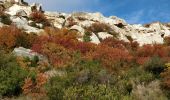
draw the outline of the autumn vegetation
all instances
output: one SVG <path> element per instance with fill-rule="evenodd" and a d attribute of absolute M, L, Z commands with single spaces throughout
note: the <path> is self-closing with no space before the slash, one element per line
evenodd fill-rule
<path fill-rule="evenodd" d="M 44 32 L 42 35 L 38 36 L 33 33 L 29 34 L 26 33 L 16 27 L 11 25 L 0 28 L 0 76 L 0 98 L 20 98 L 18 99 L 32 98 L 36 100 L 66 100 L 70 99 L 77 100 L 87 99 L 98 100 L 141 100 L 139 99 L 147 100 L 149 98 L 154 98 L 154 100 L 170 100 L 170 62 L 170 55 L 169 38 L 165 38 L 165 44 L 156 44 L 139 46 L 139 45 L 136 41 L 127 42 L 113 38 L 102 39 L 100 44 L 94 44 L 90 42 L 89 38 L 85 37 L 87 41 L 83 42 L 78 40 L 80 36 L 77 32 L 66 28 L 58 29 L 50 27 L 44 28 Z M 31 49 L 47 58 L 47 60 L 42 60 L 36 56 L 31 59 L 28 57 L 16 57 L 12 52 L 13 49 L 20 46 Z M 105 31 L 108 30 L 112 32 L 106 25 L 96 23 L 88 30 L 95 32 Z M 46 19 L 40 14 L 36 12 L 31 15 L 34 21 L 38 23 L 38 22 Z M 88 33 L 86 35 L 91 36 Z"/>
<path fill-rule="evenodd" d="M 31 26 L 39 28 L 42 28 L 38 26 L 36 25 L 38 24 L 42 24 L 43 26 L 43 28 L 47 26 L 50 26 L 50 24 L 46 17 L 44 13 L 40 11 L 34 11 L 30 14 L 29 19 L 33 21 L 31 24 Z"/>

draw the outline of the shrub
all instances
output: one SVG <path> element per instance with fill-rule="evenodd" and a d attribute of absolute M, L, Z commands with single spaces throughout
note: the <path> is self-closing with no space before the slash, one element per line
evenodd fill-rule
<path fill-rule="evenodd" d="M 87 29 L 91 32 L 97 33 L 100 32 L 110 32 L 112 30 L 109 25 L 108 25 L 104 23 L 101 23 L 98 22 L 94 23 Z"/>
<path fill-rule="evenodd" d="M 3 24 L 11 25 L 12 22 L 9 15 L 3 14 L 1 16 L 0 14 L 0 19 Z"/>
<path fill-rule="evenodd" d="M 166 70 L 165 68 L 164 72 L 161 73 L 161 77 L 163 78 L 163 86 L 165 89 L 170 90 L 170 64 L 168 62 L 166 65 Z"/>
<path fill-rule="evenodd" d="M 165 66 L 163 61 L 158 57 L 153 57 L 147 61 L 144 65 L 145 66 L 143 66 L 145 70 L 150 72 L 158 76 L 159 76 L 160 73 L 164 71 Z"/>
<path fill-rule="evenodd" d="M 16 38 L 16 45 L 19 46 L 26 48 L 31 48 L 33 44 L 37 37 L 37 35 L 33 33 L 28 34 L 23 32 L 19 34 Z"/>
<path fill-rule="evenodd" d="M 107 100 L 114 99 L 118 99 L 118 96 L 115 91 L 111 88 L 105 85 L 94 85 L 96 86 L 90 85 L 85 86 L 87 85 L 83 86 L 69 87 L 69 88 L 65 90 L 65 95 L 64 93 L 63 99 L 75 99 L 73 100 L 77 99 L 81 100 L 90 99 L 98 100 L 100 99 L 105 100 L 109 99 Z"/>
<path fill-rule="evenodd" d="M 9 26 L 11 27 L 5 26 L 1 28 L 0 29 L 0 45 L 5 48 L 9 48 L 8 49 L 12 48 L 16 46 L 16 38 L 20 33 L 21 35 L 21 31 L 17 28 L 14 26 Z"/>
<path fill-rule="evenodd" d="M 113 48 L 106 45 L 100 44 L 102 45 L 98 45 L 88 42 L 82 42 L 78 41 L 77 36 L 77 34 L 73 32 L 73 33 L 68 30 L 64 29 L 58 30 L 54 29 L 48 30 L 50 29 L 46 29 L 46 34 L 49 34 L 46 36 L 42 36 L 38 37 L 32 48 L 33 50 L 37 52 L 45 55 L 50 59 L 51 63 L 53 63 L 58 60 L 58 61 L 62 59 L 62 57 L 60 58 L 56 58 L 60 56 L 54 55 L 61 51 L 64 52 L 61 54 L 65 54 L 64 51 L 70 52 L 70 53 L 66 53 L 65 58 L 62 60 L 66 63 L 72 60 L 66 60 L 69 59 L 74 59 L 71 57 L 71 53 L 73 53 L 76 51 L 80 52 L 85 58 L 89 58 L 94 60 L 98 60 L 102 62 L 105 68 L 106 67 L 111 68 L 111 66 L 117 63 L 117 66 L 125 66 L 124 64 L 131 60 L 132 57 L 128 50 L 116 48 L 117 47 Z M 59 48 L 62 47 L 63 49 L 59 51 L 55 51 L 55 49 Z"/>
<path fill-rule="evenodd" d="M 31 73 L 33 72 L 44 73 L 44 72 L 49 70 L 50 68 L 51 70 L 51 67 L 48 61 L 46 60 L 39 60 L 39 57 L 35 56 L 31 59 L 28 57 L 17 57 L 17 61 L 21 67 L 25 69 Z"/>
<path fill-rule="evenodd" d="M 0 28 L 0 45 L 5 48 L 8 49 L 12 49 L 17 46 L 21 46 L 26 48 L 30 48 L 32 45 L 36 37 L 36 35 L 32 34 L 33 33 L 29 34 L 23 32 L 15 26 L 2 26 L 4 27 Z"/>
<path fill-rule="evenodd" d="M 42 54 L 43 54 L 48 57 L 51 62 L 51 64 L 52 64 L 57 67 L 62 67 L 60 66 L 64 67 L 64 66 L 69 64 L 70 63 L 71 63 L 74 58 L 73 59 L 74 52 L 71 52 L 66 49 L 63 47 L 54 43 L 48 43 L 44 45 L 43 44 L 42 50 Z"/>
<path fill-rule="evenodd" d="M 164 57 L 169 56 L 169 51 L 168 53 L 169 49 L 168 47 L 164 47 L 163 45 L 159 44 L 150 45 L 148 44 L 149 45 L 144 45 L 144 46 L 138 49 L 137 56 L 146 57 L 151 57 L 155 56 Z"/>
<path fill-rule="evenodd" d="M 164 44 L 168 46 L 170 46 L 170 36 L 166 36 L 168 37 L 164 37 Z"/>
<path fill-rule="evenodd" d="M 52 30 L 46 29 L 46 33 L 49 35 L 43 36 L 38 37 L 34 44 L 32 48 L 33 50 L 44 55 L 48 57 L 52 65 L 53 64 L 58 66 L 62 65 L 66 65 L 73 61 L 74 59 L 74 54 L 77 52 L 79 52 L 85 55 L 87 53 L 91 51 L 94 51 L 96 45 L 88 42 L 86 43 L 78 41 L 77 37 L 77 33 L 64 29 L 59 30 L 53 29 Z"/>
<path fill-rule="evenodd" d="M 115 39 L 111 37 L 109 37 L 105 39 L 101 42 L 101 44 L 106 45 L 110 47 L 122 49 L 126 49 L 125 44 L 127 43 L 121 40 Z"/>
<path fill-rule="evenodd" d="M 63 70 L 67 72 L 67 74 L 63 76 L 58 76 L 51 78 L 47 85 L 47 93 L 48 97 L 52 100 L 59 99 L 69 99 L 67 98 L 76 99 L 81 99 L 86 98 L 90 99 L 104 98 L 112 98 L 113 96 L 114 90 L 113 90 L 105 85 L 108 84 L 111 82 L 111 78 L 112 78 L 108 72 L 109 71 L 107 71 L 101 67 L 99 63 L 95 61 L 83 61 L 79 60 L 79 63 L 77 63 L 73 66 L 72 66 L 62 69 Z M 105 96 L 103 95 L 104 93 L 105 95 Z M 96 93 L 93 93 L 94 92 Z"/>
<path fill-rule="evenodd" d="M 63 98 L 64 92 L 64 88 L 68 87 L 67 86 L 67 81 L 69 84 L 69 79 L 68 78 L 64 78 L 63 76 L 63 78 L 57 77 L 53 78 L 52 79 L 51 77 L 50 82 L 47 83 L 47 96 L 48 96 L 50 100 L 57 100 L 55 99 L 60 100 L 64 99 Z"/>
<path fill-rule="evenodd" d="M 22 88 L 23 89 L 23 93 L 26 95 L 31 95 L 33 97 L 37 97 L 38 96 L 42 97 L 46 95 L 46 92 L 44 88 L 43 87 L 47 81 L 47 76 L 41 73 L 40 73 L 35 77 L 37 78 L 33 79 L 29 78 L 25 79 L 25 82 Z"/>
<path fill-rule="evenodd" d="M 122 49 L 126 49 L 130 51 L 136 51 L 138 49 L 139 45 L 137 42 L 132 42 L 128 43 L 130 42 L 124 42 L 126 41 L 116 39 L 111 37 L 109 37 L 105 39 L 101 42 L 101 44 L 106 45 L 110 47 Z"/>
<path fill-rule="evenodd" d="M 9 96 L 18 95 L 22 92 L 22 88 L 21 88 L 28 73 L 27 72 L 27 71 L 21 68 L 16 61 L 16 59 L 13 55 L 9 54 L 4 53 L 6 52 L 0 51 L 1 56 L 0 57 L 0 96 Z"/>
<path fill-rule="evenodd" d="M 115 84 L 111 83 L 113 84 L 116 91 L 118 91 L 118 95 L 122 98 L 122 97 L 127 96 L 131 98 L 131 95 L 133 90 L 136 85 L 136 84 L 140 84 L 140 83 L 144 84 L 148 85 L 147 84 L 155 79 L 154 75 L 151 73 L 145 71 L 139 67 L 137 66 L 133 66 L 133 67 L 126 70 L 119 70 L 119 74 L 113 77 L 115 78 L 113 79 L 117 80 L 113 83 Z"/>
<path fill-rule="evenodd" d="M 29 19 L 30 19 L 36 23 L 41 23 L 45 26 L 43 27 L 47 26 L 50 26 L 50 24 L 44 14 L 45 13 L 43 13 L 39 11 L 35 11 L 31 13 Z"/>
<path fill-rule="evenodd" d="M 83 37 L 83 41 L 86 42 L 90 42 L 91 40 L 90 36 L 92 35 L 88 32 L 87 31 Z"/>
<path fill-rule="evenodd" d="M 111 70 L 116 72 L 117 70 L 128 66 L 125 66 L 130 62 L 131 62 L 133 57 L 131 55 L 129 52 L 121 49 L 116 48 L 112 48 L 105 45 L 100 45 L 98 46 L 97 46 L 95 51 L 91 53 L 89 53 L 90 56 L 88 57 L 90 57 L 94 60 L 100 61 L 102 63 L 103 67 L 105 67 Z"/>
<path fill-rule="evenodd" d="M 136 86 L 132 93 L 132 96 L 134 100 L 151 100 L 149 99 L 156 100 L 168 100 L 168 99 L 163 92 L 160 87 L 160 82 L 158 81 L 154 81 L 149 84 L 150 85 L 145 86 L 140 84 Z"/>
<path fill-rule="evenodd" d="M 155 78 L 153 74 L 149 72 L 146 71 L 140 67 L 136 66 L 132 66 L 134 67 L 130 68 L 125 72 L 119 75 L 123 78 L 119 78 L 122 79 L 120 81 L 126 80 L 126 81 L 130 82 L 133 86 L 139 83 L 147 84 L 152 81 L 156 79 Z"/>
<path fill-rule="evenodd" d="M 162 60 L 167 62 L 168 61 L 170 56 L 169 52 L 170 48 L 166 46 L 159 44 L 155 44 L 151 45 L 145 45 L 137 49 L 136 55 L 137 57 L 137 61 L 139 64 L 143 64 L 149 59 L 152 57 L 156 56 L 161 58 Z"/>
<path fill-rule="evenodd" d="M 45 16 L 42 12 L 36 11 L 34 13 L 33 11 L 30 15 L 30 19 L 36 22 L 36 23 L 40 23 L 46 21 L 46 17 Z"/>

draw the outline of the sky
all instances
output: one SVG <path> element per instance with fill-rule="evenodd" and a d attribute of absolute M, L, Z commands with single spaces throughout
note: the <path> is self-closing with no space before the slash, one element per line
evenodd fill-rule
<path fill-rule="evenodd" d="M 26 1 L 30 3 L 31 3 L 35 2 L 40 3 L 43 5 L 43 9 L 49 11 L 63 12 L 67 13 L 76 12 L 99 12 L 103 14 L 105 16 L 116 16 L 125 19 L 128 23 L 133 24 L 144 24 L 153 22 L 158 21 L 166 23 L 166 22 L 170 22 L 170 0 L 24 0 Z"/>

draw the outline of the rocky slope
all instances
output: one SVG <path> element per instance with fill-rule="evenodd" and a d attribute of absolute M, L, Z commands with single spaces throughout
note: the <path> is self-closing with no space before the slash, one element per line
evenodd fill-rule
<path fill-rule="evenodd" d="M 54 27 L 59 28 L 65 27 L 70 29 L 71 30 L 75 30 L 79 32 L 82 37 L 86 34 L 88 28 L 92 26 L 95 23 L 101 23 L 109 28 L 97 31 L 97 32 L 90 31 L 91 33 L 91 37 L 90 35 L 91 42 L 98 44 L 101 40 L 106 38 L 109 37 L 113 37 L 113 33 L 112 35 L 110 31 L 113 31 L 119 35 L 118 38 L 125 41 L 132 41 L 130 40 L 136 41 L 141 45 L 147 44 L 158 43 L 163 43 L 163 38 L 170 35 L 170 23 L 168 24 L 164 24 L 159 22 L 155 22 L 150 24 L 145 25 L 137 24 L 132 25 L 127 23 L 126 21 L 115 16 L 105 17 L 100 13 L 95 13 L 77 12 L 69 14 L 64 13 L 52 12 L 44 12 L 44 13 L 46 17 Z M 14 24 L 18 27 L 25 30 L 27 33 L 34 32 L 38 34 L 39 33 L 44 30 L 42 29 L 44 28 L 37 28 L 30 25 L 32 21 L 28 19 L 28 17 L 32 12 L 32 8 L 36 8 L 36 9 L 41 11 L 42 9 L 40 5 L 38 4 L 27 5 L 23 3 L 17 3 L 17 2 L 5 9 L 5 13 L 10 15 L 10 18 Z M 1 1 L 1 6 L 6 2 L 8 1 Z M 36 25 L 41 27 L 42 26 L 40 23 L 36 23 Z M 1 26 L 5 25 L 1 23 Z M 81 37 L 80 40 L 84 40 Z"/>

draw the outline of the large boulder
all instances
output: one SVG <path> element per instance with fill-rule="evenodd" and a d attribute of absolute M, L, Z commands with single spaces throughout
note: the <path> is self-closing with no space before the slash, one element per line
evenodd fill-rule
<path fill-rule="evenodd" d="M 113 37 L 113 35 L 109 34 L 107 33 L 109 32 L 99 32 L 98 34 L 99 38 L 104 39 L 105 39 L 109 37 Z"/>
<path fill-rule="evenodd" d="M 99 38 L 93 33 L 92 34 L 90 37 L 92 43 L 99 44 L 100 42 Z"/>
<path fill-rule="evenodd" d="M 13 51 L 13 53 L 17 56 L 26 57 L 30 57 L 28 58 L 32 59 L 36 56 L 38 56 L 40 60 L 47 60 L 47 58 L 42 55 L 32 51 L 32 50 L 21 47 L 17 48 L 16 47 Z"/>
<path fill-rule="evenodd" d="M 70 30 L 75 30 L 79 32 L 81 32 L 79 33 L 83 36 L 85 32 L 84 28 L 80 27 L 82 26 L 75 25 L 71 27 Z"/>
<path fill-rule="evenodd" d="M 16 16 L 21 17 L 27 17 L 27 13 L 23 10 L 19 10 L 16 12 Z"/>

